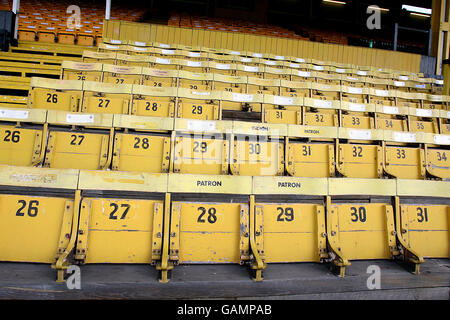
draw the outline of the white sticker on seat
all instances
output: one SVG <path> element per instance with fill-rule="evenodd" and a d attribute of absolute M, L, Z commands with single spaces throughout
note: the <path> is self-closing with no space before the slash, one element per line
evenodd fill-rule
<path fill-rule="evenodd" d="M 29 115 L 29 111 L 23 110 L 10 110 L 0 109 L 0 116 L 1 118 L 18 119 L 28 119 Z"/>
<path fill-rule="evenodd" d="M 349 109 L 352 111 L 357 111 L 362 112 L 366 111 L 366 105 L 362 104 L 353 103 L 349 103 Z"/>
<path fill-rule="evenodd" d="M 251 94 L 245 94 L 237 93 L 233 93 L 233 101 L 240 102 L 249 102 L 253 101 L 253 95 Z"/>
<path fill-rule="evenodd" d="M 332 101 L 320 100 L 313 99 L 313 104 L 315 107 L 326 108 L 332 108 Z"/>
<path fill-rule="evenodd" d="M 156 63 L 163 64 L 170 64 L 171 62 L 171 60 L 169 59 L 156 58 Z"/>
<path fill-rule="evenodd" d="M 67 114 L 66 117 L 66 122 L 71 123 L 93 123 L 94 121 L 94 115 L 92 114 Z"/>
<path fill-rule="evenodd" d="M 435 143 L 445 145 L 443 144 L 447 145 L 450 144 L 450 135 L 434 135 L 434 139 Z"/>
<path fill-rule="evenodd" d="M 399 132 L 394 132 L 394 141 L 401 142 L 416 142 L 416 135 L 415 133 Z"/>
<path fill-rule="evenodd" d="M 383 113 L 390 114 L 399 114 L 399 111 L 398 107 L 384 106 L 383 107 Z"/>
<path fill-rule="evenodd" d="M 366 140 L 371 139 L 372 137 L 372 132 L 369 130 L 350 129 L 348 131 L 348 135 L 349 139 Z"/>
<path fill-rule="evenodd" d="M 187 61 L 187 66 L 194 67 L 200 67 L 202 66 L 202 62 L 198 61 Z"/>
<path fill-rule="evenodd" d="M 198 52 L 189 52 L 188 55 L 190 57 L 200 57 L 200 53 Z"/>
<path fill-rule="evenodd" d="M 425 117 L 431 117 L 432 115 L 432 110 L 428 109 L 416 109 L 416 116 Z"/>
<path fill-rule="evenodd" d="M 228 64 L 224 64 L 216 63 L 215 68 L 216 66 L 216 69 L 224 70 L 228 70 L 232 67 Z"/>
<path fill-rule="evenodd" d="M 216 129 L 216 124 L 214 121 L 194 120 L 189 120 L 187 123 L 187 127 L 189 130 L 202 131 L 212 131 Z"/>
<path fill-rule="evenodd" d="M 274 104 L 281 105 L 291 105 L 295 102 L 294 101 L 292 97 L 290 97 L 274 96 L 274 100 L 273 98 Z"/>
<path fill-rule="evenodd" d="M 361 94 L 363 93 L 363 89 L 362 88 L 352 87 L 348 87 L 348 93 L 355 94 Z"/>
<path fill-rule="evenodd" d="M 311 77 L 311 73 L 310 72 L 302 71 L 298 71 L 298 76 L 305 77 Z"/>

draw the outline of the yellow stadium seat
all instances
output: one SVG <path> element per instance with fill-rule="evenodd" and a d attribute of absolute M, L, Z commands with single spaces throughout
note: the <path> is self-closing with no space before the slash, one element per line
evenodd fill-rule
<path fill-rule="evenodd" d="M 249 219 L 248 204 L 239 203 L 203 202 L 188 202 L 172 201 L 170 236 L 170 248 L 169 252 L 170 260 L 182 264 L 202 263 L 209 264 L 219 263 L 222 264 L 242 264 L 249 259 L 250 253 L 249 234 Z"/>
<path fill-rule="evenodd" d="M 230 160 L 230 167 L 232 175 L 257 176 L 284 175 L 284 140 L 268 139 L 268 136 L 241 136 L 237 135 L 232 142 Z"/>
<path fill-rule="evenodd" d="M 247 89 L 247 93 L 250 94 L 262 94 L 279 95 L 279 91 L 280 81 L 276 79 L 262 79 L 251 77 L 249 77 L 248 80 Z"/>
<path fill-rule="evenodd" d="M 424 160 L 426 167 L 427 172 L 433 177 L 437 177 L 443 179 L 450 179 L 450 151 L 441 147 L 432 147 L 425 144 L 424 154 L 425 160 Z"/>
<path fill-rule="evenodd" d="M 75 111 L 79 110 L 82 93 L 82 81 L 67 80 L 67 81 L 49 79 L 45 78 L 37 78 L 33 77 L 30 84 L 30 89 L 28 97 L 28 107 L 33 108 L 53 110 Z"/>
<path fill-rule="evenodd" d="M 335 176 L 335 155 L 334 144 L 323 142 L 304 142 L 287 139 L 286 158 L 286 170 L 289 175 L 300 177 L 331 177 Z"/>
<path fill-rule="evenodd" d="M 295 97 L 309 97 L 310 95 L 311 82 L 300 82 L 284 80 L 280 80 L 280 95 L 282 96 Z"/>
<path fill-rule="evenodd" d="M 177 88 L 139 86 L 133 85 L 132 91 L 133 95 L 133 98 L 131 110 L 131 114 L 141 116 L 164 117 L 174 117 L 175 111 L 175 102 L 177 94 Z"/>
<path fill-rule="evenodd" d="M 327 253 L 326 245 L 326 241 L 323 236 L 325 233 L 325 209 L 323 205 L 312 204 L 308 203 L 255 203 L 255 216 L 261 216 L 263 223 L 261 229 L 261 236 L 258 238 L 259 246 L 264 256 L 264 262 L 269 263 L 304 262 L 320 262 L 322 256 Z"/>
<path fill-rule="evenodd" d="M 81 111 L 87 113 L 100 113 L 123 114 L 128 114 L 130 105 L 132 91 L 132 86 L 127 84 L 118 85 L 109 83 L 102 83 L 86 81 L 83 86 L 83 101 Z"/>
<path fill-rule="evenodd" d="M 186 118 L 202 120 L 221 120 L 220 96 L 220 92 L 208 91 L 198 91 L 182 88 L 178 88 L 178 101 L 176 118 Z"/>
<path fill-rule="evenodd" d="M 219 133 L 215 135 L 205 134 L 181 134 L 181 133 L 176 136 L 174 146 L 174 158 L 173 171 L 176 173 L 201 174 L 213 174 L 217 175 L 224 174 L 228 174 L 228 167 L 229 161 L 228 157 L 229 153 L 229 141 L 223 137 L 223 135 Z"/>
<path fill-rule="evenodd" d="M 142 80 L 142 67 L 127 67 L 123 66 L 109 65 L 105 64 L 103 67 L 103 82 L 107 83 L 116 84 L 141 84 Z"/>
<path fill-rule="evenodd" d="M 101 81 L 103 65 L 100 63 L 88 63 L 68 61 L 63 61 L 61 66 L 62 70 L 62 80 L 68 80 L 97 81 L 97 82 Z"/>
<path fill-rule="evenodd" d="M 159 173 L 168 172 L 169 168 L 170 148 L 170 137 L 141 132 L 129 133 L 115 132 L 114 145 L 112 163 L 112 169 L 120 171 L 134 171 L 154 173 Z"/>
<path fill-rule="evenodd" d="M 161 237 L 164 212 L 164 201 L 158 200 L 103 198 L 84 197 L 81 204 L 79 230 L 80 230 L 76 245 L 75 260 L 85 263 L 141 263 L 149 264 L 153 261 L 158 260 L 161 254 Z"/>
<path fill-rule="evenodd" d="M 425 158 L 424 151 L 420 147 L 400 146 L 392 146 L 386 144 L 384 147 L 384 171 L 390 176 L 401 179 L 421 179 L 425 178 Z"/>
<path fill-rule="evenodd" d="M 115 52 L 97 52 L 85 50 L 84 52 L 83 50 L 83 62 L 93 63 L 114 64 L 115 64 L 116 60 L 117 53 Z"/>
<path fill-rule="evenodd" d="M 58 254 L 65 250 L 69 242 L 75 205 L 74 200 L 66 196 L 62 197 L 7 194 L 2 194 L 0 197 L 0 260 L 5 261 L 20 262 L 53 263 Z"/>
<path fill-rule="evenodd" d="M 297 124 L 301 124 L 302 120 L 302 111 L 303 99 L 299 98 L 276 96 L 264 95 L 264 102 L 262 110 L 262 122 L 267 123 L 276 123 Z"/>
<path fill-rule="evenodd" d="M 450 258 L 449 233 L 449 206 L 444 204 L 439 203 L 428 204 L 422 200 L 418 200 L 413 204 L 400 204 L 400 214 L 397 216 L 401 219 L 397 222 L 399 226 L 400 235 L 407 246 L 412 249 L 420 256 L 430 258 Z"/>
<path fill-rule="evenodd" d="M 383 171 L 383 150 L 381 146 L 369 144 L 362 140 L 355 143 L 341 143 L 337 142 L 336 151 L 337 149 L 336 162 L 336 166 L 338 171 L 342 176 L 350 178 L 381 178 Z"/>
<path fill-rule="evenodd" d="M 143 80 L 143 85 L 154 87 L 176 87 L 177 81 L 178 71 L 172 70 L 162 70 L 147 68 L 142 68 Z"/>
<path fill-rule="evenodd" d="M 394 211 L 392 206 L 388 203 L 365 203 L 361 202 L 347 203 L 332 203 L 327 208 L 327 228 L 328 242 L 338 256 L 347 260 L 389 259 L 398 254 L 396 247 L 396 243 L 394 221 Z M 340 276 L 345 276 L 345 265 L 336 261 L 341 269 Z"/>
<path fill-rule="evenodd" d="M 150 66 L 150 57 L 142 55 L 129 55 L 118 53 L 117 52 L 116 61 L 117 66 L 136 67 L 146 68 Z"/>
<path fill-rule="evenodd" d="M 212 85 L 213 75 L 208 73 L 195 73 L 187 71 L 180 71 L 178 77 L 178 87 L 182 88 L 186 88 L 194 91 L 196 90 L 203 91 L 207 91 L 211 89 Z"/>

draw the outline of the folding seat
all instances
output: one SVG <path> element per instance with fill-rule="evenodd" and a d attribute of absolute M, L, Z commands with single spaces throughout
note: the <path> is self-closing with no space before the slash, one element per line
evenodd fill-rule
<path fill-rule="evenodd" d="M 266 124 L 258 125 L 250 123 L 239 122 L 235 121 L 233 131 L 234 136 L 231 138 L 230 161 L 230 167 L 232 175 L 257 176 L 275 176 L 284 174 L 284 136 L 286 136 L 286 129 L 285 125 L 275 124 Z M 251 131 L 244 131 L 251 128 Z"/>
<path fill-rule="evenodd" d="M 94 30 L 85 29 L 81 29 L 77 34 L 77 45 L 90 46 L 94 46 L 95 40 Z"/>
<path fill-rule="evenodd" d="M 57 30 L 56 27 L 51 26 L 47 24 L 48 25 L 43 28 L 38 29 L 37 35 L 38 41 L 42 42 L 51 43 L 55 43 Z"/>
<path fill-rule="evenodd" d="M 176 119 L 175 124 L 176 133 L 174 139 L 174 143 L 173 172 L 177 173 L 198 174 L 213 174 L 217 175 L 224 174 L 228 174 L 229 160 L 229 134 L 232 130 L 232 121 L 222 121 L 213 123 L 208 121 L 211 127 L 205 127 L 204 122 L 181 119 Z"/>
<path fill-rule="evenodd" d="M 108 168 L 111 162 L 111 155 L 114 133 L 112 127 L 112 115 L 69 113 L 50 110 L 47 117 L 47 121 L 49 124 L 49 132 L 46 152 L 44 162 L 44 167 L 47 167 L 60 169 L 65 168 L 78 169 L 99 170 Z"/>
<path fill-rule="evenodd" d="M 342 176 L 350 178 L 381 178 L 383 174 L 383 149 L 380 142 L 384 139 L 383 131 L 377 130 L 364 130 L 339 127 L 338 136 L 339 139 L 336 142 L 336 164 L 337 170 Z"/>
<path fill-rule="evenodd" d="M 400 255 L 396 242 L 396 236 L 394 220 L 394 207 L 391 202 L 391 197 L 396 194 L 396 181 L 388 180 L 342 179 L 331 178 L 329 182 L 330 195 L 327 199 L 326 214 L 327 236 L 329 248 L 330 248 L 333 266 L 340 269 L 339 273 L 340 277 L 345 277 L 345 271 L 351 260 L 362 260 L 385 259 L 390 260 Z"/>
<path fill-rule="evenodd" d="M 154 48 L 148 47 L 148 44 L 144 43 L 139 43 L 139 45 L 135 43 L 131 43 L 131 45 L 126 46 L 126 55 L 136 55 L 141 57 L 141 58 L 149 55 L 152 53 Z"/>
<path fill-rule="evenodd" d="M 311 83 L 311 98 L 307 97 L 304 98 L 304 110 L 302 123 L 305 125 L 318 126 L 338 126 L 338 118 L 340 106 L 339 95 L 340 86 L 334 86 Z"/>
<path fill-rule="evenodd" d="M 30 41 L 35 41 L 37 36 L 37 27 L 34 25 L 27 25 L 18 29 L 18 38 L 19 40 Z"/>
<path fill-rule="evenodd" d="M 114 53 L 117 55 L 125 55 L 127 47 L 121 44 L 123 43 L 115 41 L 114 41 L 113 40 L 114 44 L 107 43 L 103 43 L 99 44 L 98 48 L 98 52 L 101 53 Z"/>
<path fill-rule="evenodd" d="M 365 83 L 366 79 L 367 78 L 361 77 L 356 77 L 344 75 L 342 75 L 340 79 L 341 81 L 341 85 L 344 86 L 352 87 L 357 88 L 361 88 L 370 87 Z"/>
<path fill-rule="evenodd" d="M 431 90 L 433 94 L 442 95 L 443 93 L 444 80 L 438 79 L 431 79 L 431 86 L 432 84 Z"/>
<path fill-rule="evenodd" d="M 325 208 L 323 204 L 323 197 L 327 192 L 327 179 L 301 179 L 289 177 L 254 177 L 254 182 L 258 187 L 251 198 L 250 205 L 255 221 L 254 235 L 256 248 L 264 264 L 261 269 L 265 269 L 265 264 L 278 263 L 322 262 L 324 258 L 328 257 L 326 239 L 322 236 L 326 233 L 325 214 Z M 301 191 L 289 186 L 301 185 L 307 188 Z M 268 194 L 277 196 L 277 201 L 266 198 Z M 291 200 L 294 195 L 295 200 Z"/>
<path fill-rule="evenodd" d="M 178 59 L 169 58 L 165 58 L 155 57 L 149 56 L 148 59 L 150 68 L 153 68 L 161 70 L 177 70 L 178 68 L 178 63 L 179 65 Z"/>
<path fill-rule="evenodd" d="M 68 80 L 58 80 L 43 78 L 33 77 L 30 83 L 30 90 L 28 96 L 28 107 L 36 109 L 61 110 L 75 112 L 79 110 L 82 93 L 82 81 Z"/>
<path fill-rule="evenodd" d="M 163 87 L 153 87 L 133 85 L 132 92 L 133 96 L 132 100 L 131 113 L 133 115 L 140 116 L 163 117 L 174 117 L 177 94 L 177 89 L 172 87 L 167 88 Z"/>
<path fill-rule="evenodd" d="M 311 82 L 300 82 L 294 81 L 280 80 L 280 95 L 282 96 L 295 97 L 308 97 L 310 96 L 311 86 Z"/>
<path fill-rule="evenodd" d="M 408 107 L 402 106 L 397 106 L 396 101 L 395 95 L 396 95 L 395 91 L 377 89 L 369 88 L 369 104 L 375 104 L 376 111 L 375 118 L 375 125 L 377 129 L 391 130 L 398 131 L 407 131 L 407 116 L 409 112 Z"/>
<path fill-rule="evenodd" d="M 100 63 L 88 63 L 69 61 L 63 61 L 61 66 L 62 72 L 62 80 L 81 80 L 94 81 L 99 82 L 102 77 L 102 73 L 103 65 Z"/>
<path fill-rule="evenodd" d="M 247 93 L 250 94 L 261 94 L 278 95 L 279 93 L 280 84 L 280 80 L 276 79 L 263 79 L 252 77 L 248 77 L 247 86 Z"/>
<path fill-rule="evenodd" d="M 120 66 L 137 67 L 148 67 L 150 64 L 150 59 L 148 56 L 140 55 L 129 55 L 118 53 L 117 52 L 116 60 L 116 64 Z"/>
<path fill-rule="evenodd" d="M 286 171 L 289 175 L 299 177 L 312 177 L 316 178 L 320 177 L 324 178 L 336 176 L 335 161 L 335 141 L 338 136 L 338 127 L 329 127 L 307 126 L 288 125 L 288 134 L 286 138 L 285 163 Z"/>
<path fill-rule="evenodd" d="M 64 29 L 59 29 L 57 33 L 58 41 L 58 43 L 65 44 L 71 44 L 71 45 L 75 44 L 76 34 L 75 30 L 74 29 L 66 28 L 62 28 Z M 88 62 L 92 62 L 90 61 L 85 61 Z"/>
<path fill-rule="evenodd" d="M 371 115 L 375 110 L 375 105 L 371 104 L 367 104 L 368 99 L 367 96 L 370 91 L 366 88 L 341 86 L 341 92 L 342 96 L 340 118 L 340 126 L 344 127 L 360 129 L 370 129 L 375 128 L 375 123 L 374 119 Z"/>
<path fill-rule="evenodd" d="M 389 88 L 393 90 L 397 90 L 401 92 L 408 92 L 408 85 L 407 81 L 403 81 L 392 79 L 389 84 Z"/>
<path fill-rule="evenodd" d="M 216 69 L 220 69 L 223 67 L 227 68 L 227 65 L 232 65 L 236 66 L 233 61 L 236 59 L 234 57 L 223 53 L 215 52 L 209 52 L 207 56 L 209 60 L 209 61 L 214 62 L 211 66 L 211 63 L 210 66 L 214 68 L 213 65 L 215 64 L 219 64 L 219 67 Z M 236 69 L 235 67 L 232 69 Z M 223 50 L 218 50 L 221 51 Z"/>
<path fill-rule="evenodd" d="M 291 76 L 291 69 L 273 68 L 265 66 L 264 69 L 264 78 L 267 79 L 277 79 L 290 80 Z"/>
<path fill-rule="evenodd" d="M 423 258 L 450 258 L 449 235 L 449 227 L 448 182 L 440 181 L 426 181 L 398 180 L 397 186 L 396 209 L 396 232 L 399 243 L 404 251 L 403 260 L 415 265 L 414 273 L 419 274 L 421 264 L 427 261 Z"/>
<path fill-rule="evenodd" d="M 129 112 L 132 90 L 132 85 L 126 84 L 122 84 L 118 85 L 109 83 L 102 83 L 87 81 L 85 81 L 83 85 L 83 102 L 81 108 L 81 112 L 86 113 L 99 113 L 122 114 L 128 114 Z"/>
<path fill-rule="evenodd" d="M 0 108 L 0 118 L 1 122 L 0 129 L 0 164 L 20 166 L 32 166 L 40 164 L 43 158 L 45 151 L 45 147 L 47 136 L 46 111 L 37 109 L 30 110 L 20 109 L 14 109 Z"/>
<path fill-rule="evenodd" d="M 428 94 L 432 92 L 432 86 L 431 84 L 424 81 L 420 78 L 415 78 L 417 79 L 410 79 L 408 88 L 409 87 L 411 92 L 424 93 Z"/>
<path fill-rule="evenodd" d="M 221 108 L 223 111 L 227 111 L 231 110 L 234 111 L 257 112 L 261 112 L 262 108 L 263 99 L 263 95 L 255 94 L 257 95 L 251 94 L 243 94 L 234 92 L 222 91 L 221 99 Z"/>
<path fill-rule="evenodd" d="M 238 64 L 236 66 L 235 76 L 245 77 L 243 76 L 251 77 L 264 78 L 264 67 L 253 66 L 249 66 Z"/>
<path fill-rule="evenodd" d="M 384 161 L 383 165 L 384 171 L 388 176 L 403 179 L 424 179 L 426 176 L 425 159 L 425 155 L 424 151 L 421 147 L 419 137 L 415 134 L 414 134 L 391 131 L 385 133 L 385 142 L 383 143 Z"/>
<path fill-rule="evenodd" d="M 179 59 L 180 70 L 191 72 L 199 73 L 203 73 L 207 71 L 208 63 L 207 61 L 200 61 L 184 59 Z"/>
<path fill-rule="evenodd" d="M 389 80 L 387 79 L 373 78 L 369 77 L 365 77 L 364 80 L 365 86 L 371 88 L 372 88 L 375 90 L 379 90 L 381 91 L 388 90 L 389 86 Z"/>
<path fill-rule="evenodd" d="M 250 226 L 248 198 L 245 194 L 250 191 L 251 177 L 199 176 L 193 181 L 189 180 L 189 175 L 171 174 L 169 178 L 169 188 L 172 192 L 172 200 L 169 239 L 169 261 L 175 264 L 237 264 L 241 265 L 251 261 L 250 237 Z M 179 195 L 195 191 L 197 195 L 201 193 L 207 197 L 190 196 L 187 200 Z M 223 194 L 220 197 L 214 196 L 213 191 Z M 236 189 L 237 184 L 241 187 Z"/>
<path fill-rule="evenodd" d="M 220 91 L 224 91 L 238 93 L 246 93 L 246 85 L 248 81 L 247 77 L 234 76 L 230 76 L 219 74 L 214 73 L 213 78 L 213 90 Z"/>
<path fill-rule="evenodd" d="M 89 51 L 85 50 L 84 52 L 83 50 L 83 62 L 96 63 L 110 64 L 114 64 L 116 63 L 116 59 L 117 53 L 115 52 L 99 52 Z"/>
<path fill-rule="evenodd" d="M 115 131 L 113 152 L 112 155 L 112 170 L 121 171 L 131 171 L 155 173 L 163 173 L 169 171 L 171 148 L 171 141 L 170 132 L 173 128 L 173 121 L 170 119 L 161 119 L 155 122 L 153 118 L 145 118 L 126 115 L 121 115 L 114 118 L 114 125 Z"/>
<path fill-rule="evenodd" d="M 166 213 L 170 206 L 170 196 L 161 196 L 167 189 L 167 177 L 163 175 L 154 175 L 146 173 L 80 171 L 79 187 L 83 192 L 79 218 L 78 237 L 74 249 L 74 260 L 80 264 L 110 263 L 133 264 L 149 264 L 158 266 L 163 250 L 163 225 Z M 120 181 L 127 181 L 127 186 L 125 191 Z M 99 189 L 101 192 L 92 192 Z"/>
<path fill-rule="evenodd" d="M 213 74 L 207 73 L 195 73 L 187 71 L 179 71 L 178 78 L 178 87 L 182 88 L 186 88 L 192 90 L 207 91 L 212 89 Z"/>
<path fill-rule="evenodd" d="M 105 64 L 103 67 L 103 83 L 120 84 L 141 84 L 142 80 L 142 67 L 133 67 L 114 65 Z"/>
<path fill-rule="evenodd" d="M 177 70 L 163 70 L 147 68 L 142 68 L 142 72 L 143 76 L 142 80 L 144 85 L 154 87 L 177 87 L 177 79 L 179 71 Z"/>
<path fill-rule="evenodd" d="M 291 75 L 291 81 L 302 82 L 316 81 L 315 80 L 316 75 L 317 77 L 317 72 L 312 72 L 308 70 L 292 70 Z"/>
<path fill-rule="evenodd" d="M 208 66 L 209 73 L 210 72 L 215 74 L 213 75 L 220 74 L 224 75 L 228 75 L 230 76 L 234 74 L 234 69 L 235 71 L 237 67 L 236 64 L 228 63 L 218 63 L 214 61 L 209 61 Z"/>
<path fill-rule="evenodd" d="M 423 101 L 422 100 L 422 105 L 423 109 L 440 110 L 449 110 L 448 105 L 448 96 L 436 95 L 429 94 L 425 95 L 422 95 L 421 97 Z"/>
<path fill-rule="evenodd" d="M 331 85 L 340 85 L 341 83 L 341 76 L 336 74 L 331 74 L 323 72 L 315 72 L 315 76 L 316 82 L 320 84 Z"/>
<path fill-rule="evenodd" d="M 263 98 L 264 99 L 262 107 L 262 123 L 274 123 L 297 124 L 301 124 L 302 118 L 302 114 L 303 98 L 285 97 L 281 96 L 267 95 L 265 94 Z"/>
<path fill-rule="evenodd" d="M 2 186 L 15 186 L 6 193 L 0 194 L 0 261 L 39 263 L 52 264 L 62 255 L 76 236 L 76 226 L 78 217 L 77 210 L 79 204 L 76 190 L 77 188 L 78 172 L 74 170 L 63 171 L 38 168 L 32 168 L 3 166 L 2 170 Z M 58 268 L 68 268 L 64 265 L 58 265 Z M 31 179 L 23 179 L 23 177 L 34 177 Z"/>
<path fill-rule="evenodd" d="M 216 91 L 201 91 L 182 88 L 178 88 L 178 100 L 176 118 L 185 118 L 203 120 L 220 120 L 222 117 L 221 107 L 220 105 L 221 93 Z"/>

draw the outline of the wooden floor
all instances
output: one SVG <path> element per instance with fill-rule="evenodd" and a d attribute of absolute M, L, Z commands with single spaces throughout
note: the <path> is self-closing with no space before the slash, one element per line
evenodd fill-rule
<path fill-rule="evenodd" d="M 153 267 L 144 265 L 86 265 L 81 267 L 81 290 L 69 290 L 64 283 L 55 283 L 55 272 L 48 265 L 20 263 L 0 263 L 0 299 L 277 299 L 385 299 L 389 300 L 402 299 L 420 300 L 427 299 L 450 299 L 450 259 L 431 259 L 422 265 L 421 274 L 417 276 L 408 272 L 400 263 L 393 261 L 353 261 L 345 278 L 339 278 L 329 271 L 326 264 L 307 263 L 299 264 L 270 264 L 264 273 L 265 281 L 257 283 L 252 281 L 246 267 L 230 265 L 200 265 L 178 266 L 173 270 L 171 283 L 163 284 L 157 281 L 157 272 Z M 367 289 L 367 267 L 374 264 L 381 268 L 381 290 L 371 290 Z"/>

